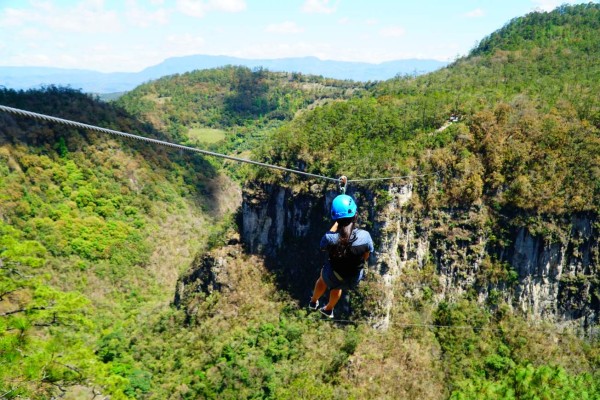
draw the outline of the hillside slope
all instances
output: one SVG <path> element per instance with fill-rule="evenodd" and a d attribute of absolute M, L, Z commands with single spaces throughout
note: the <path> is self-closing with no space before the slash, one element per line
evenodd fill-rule
<path fill-rule="evenodd" d="M 500 206 L 502 212 L 511 214 L 516 210 L 538 213 L 561 214 L 567 212 L 596 211 L 600 203 L 598 130 L 600 126 L 600 53 L 599 4 L 562 7 L 551 13 L 535 13 L 514 21 L 487 39 L 467 57 L 442 70 L 422 77 L 391 80 L 373 87 L 374 98 L 363 98 L 344 103 L 334 103 L 297 119 L 274 135 L 259 154 L 266 160 L 281 160 L 289 165 L 307 164 L 308 171 L 332 176 L 346 174 L 355 178 L 399 174 L 417 168 L 424 172 L 437 171 L 444 194 L 436 197 L 439 204 L 466 206 L 479 201 Z M 461 122 L 442 132 L 432 133 L 453 114 L 460 116 Z"/>
<path fill-rule="evenodd" d="M 365 84 L 348 81 L 342 81 L 293 73 L 272 72 L 262 69 L 251 70 L 247 68 L 230 66 L 211 70 L 195 71 L 179 75 L 168 76 L 142 85 L 118 99 L 117 104 L 133 114 L 150 123 L 158 129 L 167 131 L 179 139 L 205 146 L 211 142 L 210 133 L 222 132 L 220 149 L 226 151 L 242 150 L 253 146 L 255 139 L 260 139 L 267 130 L 275 128 L 292 119 L 299 110 L 338 99 L 344 99 L 357 96 L 364 92 Z M 204 132 L 205 136 L 195 136 L 194 132 Z"/>
<path fill-rule="evenodd" d="M 330 176 L 347 175 L 351 179 L 426 173 L 418 179 L 357 183 L 351 190 L 368 203 L 376 202 L 379 208 L 364 216 L 372 227 L 379 223 L 396 233 L 395 218 L 405 223 L 397 234 L 404 242 L 382 230 L 381 246 L 397 243 L 400 249 L 388 248 L 393 265 L 434 263 L 440 275 L 439 297 L 456 298 L 470 292 L 486 300 L 492 295 L 534 315 L 577 321 L 584 326 L 596 325 L 599 311 L 598 210 L 600 206 L 600 97 L 600 32 L 597 28 L 600 5 L 563 6 L 550 13 L 534 13 L 516 20 L 488 38 L 472 54 L 445 69 L 422 77 L 392 80 L 373 88 L 374 96 L 333 103 L 303 114 L 279 130 L 256 151 L 261 159 L 290 166 L 304 166 L 308 172 Z M 250 185 L 247 191 L 250 204 L 253 192 L 270 193 L 275 174 L 260 171 L 255 177 L 263 185 L 257 191 Z M 404 212 L 382 213 L 399 192 L 411 195 Z M 300 179 L 291 178 L 292 193 L 315 191 Z M 442 131 L 437 129 L 453 113 L 461 119 Z"/>
<path fill-rule="evenodd" d="M 108 389 L 116 399 L 142 392 L 147 374 L 140 365 L 125 362 L 115 363 L 105 348 L 117 333 L 139 324 L 138 316 L 167 306 L 180 271 L 189 265 L 198 250 L 205 247 L 210 235 L 218 231 L 220 219 L 229 211 L 222 208 L 240 193 L 203 158 L 169 153 L 163 149 L 1 113 L 0 118 L 0 205 L 0 389 L 3 398 L 47 398 L 76 383 L 103 391 Z M 121 110 L 99 102 L 69 89 L 51 88 L 45 91 L 19 92 L 0 90 L 0 104 L 16 107 L 121 130 L 166 138 Z"/>

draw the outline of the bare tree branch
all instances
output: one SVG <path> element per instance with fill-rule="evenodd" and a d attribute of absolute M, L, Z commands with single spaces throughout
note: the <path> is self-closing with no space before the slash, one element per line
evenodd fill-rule
<path fill-rule="evenodd" d="M 60 365 L 69 369 L 79 374 L 82 378 L 83 374 L 80 370 L 75 367 L 63 363 L 56 361 L 52 361 L 56 364 Z"/>
<path fill-rule="evenodd" d="M 44 310 L 47 308 L 45 307 L 33 307 L 31 308 L 26 308 L 9 311 L 4 313 L 0 313 L 0 317 L 3 317 L 18 313 L 31 311 L 40 310 Z"/>

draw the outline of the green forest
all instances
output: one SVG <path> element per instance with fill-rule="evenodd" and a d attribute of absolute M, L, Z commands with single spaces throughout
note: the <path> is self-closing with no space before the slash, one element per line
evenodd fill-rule
<path fill-rule="evenodd" d="M 381 291 L 372 275 L 350 299 L 358 314 L 338 323 L 321 320 L 281 286 L 261 255 L 250 254 L 239 241 L 239 192 L 246 184 L 277 184 L 308 192 L 313 182 L 302 178 L 48 122 L 0 112 L 0 398 L 75 399 L 108 396 L 112 399 L 394 399 L 398 398 L 457 399 L 600 399 L 600 337 L 564 329 L 549 321 L 532 322 L 497 295 L 481 305 L 475 292 L 451 301 L 435 301 L 438 271 L 432 261 L 423 269 L 407 269 L 394 284 L 395 301 L 388 330 L 375 329 L 362 319 Z M 388 81 L 363 83 L 232 66 L 165 77 L 147 83 L 108 103 L 70 88 L 52 87 L 24 92 L 0 88 L 0 104 L 116 130 L 245 157 L 317 174 L 355 178 L 424 174 L 415 185 L 417 194 L 408 207 L 416 214 L 432 221 L 440 210 L 485 210 L 486 220 L 477 222 L 494 235 L 492 254 L 502 254 L 508 230 L 521 227 L 552 240 L 568 234 L 560 223 L 574 215 L 586 215 L 598 222 L 600 194 L 600 5 L 591 3 L 529 14 L 515 19 L 482 40 L 467 55 L 443 69 L 421 76 L 399 76 Z M 228 280 L 217 290 L 200 290 L 180 305 L 175 300 L 179 277 L 206 257 L 223 262 Z M 512 285 L 516 271 L 491 257 L 482 268 L 481 281 Z M 585 281 L 592 286 L 588 302 L 600 305 L 600 276 L 581 275 L 571 288 Z M 370 182 L 360 187 L 385 202 L 387 186 Z M 426 288 L 420 298 L 402 295 L 415 286 Z"/>

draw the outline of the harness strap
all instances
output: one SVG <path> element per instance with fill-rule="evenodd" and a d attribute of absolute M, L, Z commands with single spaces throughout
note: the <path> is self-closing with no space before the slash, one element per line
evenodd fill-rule
<path fill-rule="evenodd" d="M 340 281 L 344 281 L 344 278 L 334 270 L 333 271 L 333 267 L 332 270 L 336 278 Z"/>

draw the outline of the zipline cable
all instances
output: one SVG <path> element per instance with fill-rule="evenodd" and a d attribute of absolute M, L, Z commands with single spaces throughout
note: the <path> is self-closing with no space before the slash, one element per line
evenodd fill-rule
<path fill-rule="evenodd" d="M 43 114 L 6 106 L 0 104 L 0 110 L 12 114 L 40 119 L 65 125 L 125 137 L 182 150 L 200 153 L 206 155 L 222 158 L 238 162 L 251 164 L 266 168 L 274 169 L 290 173 L 336 182 L 340 182 L 340 178 L 335 178 L 270 164 L 232 156 L 182 145 L 110 129 Z M 348 179 L 346 183 L 352 182 L 354 183 L 404 179 L 432 175 L 436 175 L 437 171 L 433 173 L 421 174 L 402 176 L 356 179 Z"/>
<path fill-rule="evenodd" d="M 532 327 L 514 328 L 515 327 L 507 328 L 497 328 L 484 326 L 464 325 L 452 325 L 428 323 L 406 323 L 391 321 L 388 326 L 408 329 L 413 328 L 434 329 L 432 330 L 442 329 L 471 330 L 475 332 L 490 332 L 498 334 L 503 334 L 508 331 L 515 332 L 531 332 Z M 348 324 L 357 326 L 363 324 L 368 324 L 373 322 L 373 320 L 364 318 L 355 320 L 343 319 L 330 319 L 322 316 L 314 321 L 321 321 L 333 323 Z M 572 330 L 563 329 L 563 331 L 551 333 L 557 336 L 577 336 L 577 332 Z M 591 337 L 597 335 L 589 335 Z"/>
<path fill-rule="evenodd" d="M 434 173 L 417 174 L 402 176 L 384 177 L 372 178 L 350 179 L 348 180 L 349 184 L 350 182 L 354 183 L 367 182 L 377 181 L 390 180 L 397 180 L 410 178 L 427 176 L 434 175 L 438 175 L 438 172 L 432 172 Z"/>
<path fill-rule="evenodd" d="M 99 132 L 111 134 L 148 142 L 155 144 L 176 148 L 182 150 L 200 153 L 206 155 L 228 159 L 234 161 L 256 165 L 261 167 L 274 169 L 315 178 L 338 182 L 339 179 L 288 168 L 251 160 L 227 155 L 164 141 L 105 128 L 56 117 L 1 105 L 0 110 L 13 114 L 35 118 Z"/>

